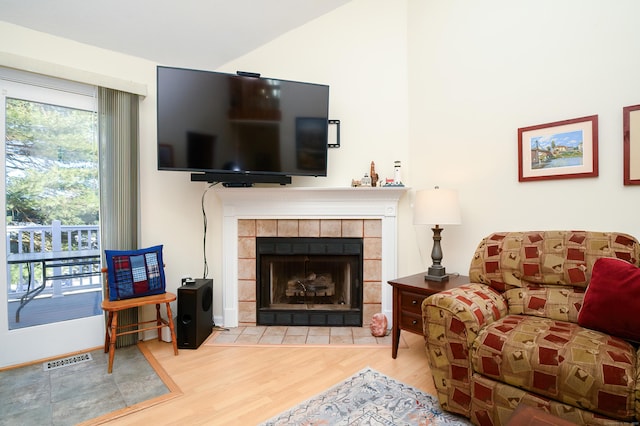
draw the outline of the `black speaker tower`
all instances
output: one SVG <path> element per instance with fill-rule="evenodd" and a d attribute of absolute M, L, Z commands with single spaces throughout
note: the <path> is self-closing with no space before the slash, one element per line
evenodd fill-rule
<path fill-rule="evenodd" d="M 177 294 L 178 314 L 176 325 L 177 329 L 177 344 L 180 349 L 195 349 L 199 347 L 213 331 L 212 301 L 213 287 L 212 279 L 195 279 L 195 283 L 186 284 L 178 288 Z"/>

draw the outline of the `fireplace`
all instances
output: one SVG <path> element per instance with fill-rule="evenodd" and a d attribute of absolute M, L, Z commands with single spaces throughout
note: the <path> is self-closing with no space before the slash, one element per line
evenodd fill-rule
<path fill-rule="evenodd" d="M 255 326 L 257 321 L 256 264 L 256 237 L 319 237 L 363 238 L 363 273 L 362 320 L 365 327 L 375 313 L 382 312 L 392 321 L 392 293 L 387 281 L 397 277 L 397 213 L 398 201 L 409 188 L 401 187 L 375 188 L 359 188 L 343 187 L 337 188 L 288 187 L 220 188 L 213 189 L 222 204 L 222 279 L 220 285 L 223 315 L 213 319 L 226 327 Z"/>
<path fill-rule="evenodd" d="M 256 273 L 257 325 L 342 326 L 362 326 L 363 274 L 363 238 L 356 238 L 257 237 L 256 242 Z"/>

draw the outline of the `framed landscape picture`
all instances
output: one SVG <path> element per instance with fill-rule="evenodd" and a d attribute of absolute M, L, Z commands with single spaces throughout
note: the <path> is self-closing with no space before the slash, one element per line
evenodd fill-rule
<path fill-rule="evenodd" d="M 594 177 L 598 177 L 598 115 L 584 117 L 527 127 L 518 128 L 519 182 L 541 180 Z"/>
<path fill-rule="evenodd" d="M 623 173 L 624 171 L 623 181 L 624 185 L 640 185 L 640 105 L 623 107 Z"/>

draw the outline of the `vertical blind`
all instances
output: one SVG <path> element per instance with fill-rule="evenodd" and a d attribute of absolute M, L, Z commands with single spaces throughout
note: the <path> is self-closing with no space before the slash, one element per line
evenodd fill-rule
<path fill-rule="evenodd" d="M 98 90 L 98 111 L 100 186 L 100 220 L 102 248 L 116 250 L 137 249 L 138 234 L 138 95 L 101 87 Z M 138 308 L 132 308 L 121 312 L 119 316 L 119 325 L 138 324 Z M 135 345 L 138 339 L 137 333 L 117 337 L 116 347 Z"/>
<path fill-rule="evenodd" d="M 138 96 L 128 93 L 106 88 L 98 88 L 98 118 L 100 153 L 100 223 L 103 249 L 137 249 L 138 233 Z"/>

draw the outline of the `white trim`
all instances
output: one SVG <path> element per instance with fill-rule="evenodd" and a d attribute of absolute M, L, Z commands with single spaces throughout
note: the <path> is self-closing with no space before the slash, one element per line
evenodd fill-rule
<path fill-rule="evenodd" d="M 78 95 L 86 96 L 96 98 L 96 87 L 91 85 L 71 81 L 15 69 L 0 66 L 0 79 L 10 82 L 28 85 L 29 86 L 35 86 L 39 88 L 52 89 L 57 92 L 61 91 Z"/>
<path fill-rule="evenodd" d="M 147 96 L 147 86 L 144 84 L 91 72 L 65 66 L 18 55 L 5 52 L 0 52 L 0 66 L 26 71 L 47 76 L 55 77 L 76 82 L 114 89 L 142 96 L 143 97 Z"/>

